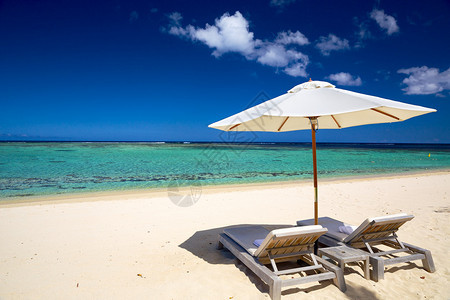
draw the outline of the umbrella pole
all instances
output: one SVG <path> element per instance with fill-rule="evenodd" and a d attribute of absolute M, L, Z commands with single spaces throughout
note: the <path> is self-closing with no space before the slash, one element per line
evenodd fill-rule
<path fill-rule="evenodd" d="M 313 163 L 314 183 L 314 192 L 315 196 L 314 205 L 314 224 L 318 226 L 318 190 L 317 169 L 316 148 L 316 137 L 315 135 L 316 131 L 314 122 L 311 122 L 312 140 Z"/>

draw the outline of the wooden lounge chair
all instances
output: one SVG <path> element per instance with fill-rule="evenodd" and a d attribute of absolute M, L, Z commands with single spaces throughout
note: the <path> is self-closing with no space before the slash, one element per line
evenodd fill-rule
<path fill-rule="evenodd" d="M 320 225 L 312 226 L 283 228 L 270 231 L 264 227 L 259 225 L 250 225 L 224 229 L 223 233 L 219 235 L 219 242 L 218 249 L 226 248 L 268 285 L 270 289 L 269 294 L 272 299 L 277 300 L 281 298 L 281 288 L 288 286 L 297 285 L 310 282 L 332 279 L 342 292 L 346 290 L 346 288 L 342 270 L 336 266 L 313 254 L 313 250 L 314 244 L 319 237 L 324 234 L 327 230 Z M 300 260 L 304 261 L 310 266 L 300 267 L 296 266 L 295 268 L 279 270 L 277 263 L 290 260 L 295 261 Z M 292 274 L 298 273 L 301 276 L 297 278 L 282 279 L 283 275 Z M 259 247 L 253 243 L 258 241 L 261 243 Z M 272 269 L 267 268 L 268 263 L 271 265 Z M 305 272 L 314 273 L 306 276 Z"/>
<path fill-rule="evenodd" d="M 339 231 L 339 226 L 346 226 L 350 225 L 328 217 L 319 218 L 318 223 L 329 230 L 328 232 L 317 241 L 327 246 L 334 246 L 345 245 L 356 248 L 363 249 L 369 252 L 369 258 L 372 269 L 371 280 L 378 281 L 384 278 L 384 266 L 400 263 L 410 262 L 416 260 L 422 260 L 424 269 L 430 272 L 435 272 L 435 267 L 430 251 L 404 242 L 400 241 L 396 233 L 401 225 L 414 218 L 414 216 L 405 214 L 397 214 L 367 219 L 350 234 L 346 234 Z M 310 219 L 296 222 L 300 226 L 306 226 L 314 223 L 314 219 Z M 384 251 L 377 248 L 376 245 L 385 245 L 393 250 Z M 401 254 L 407 254 L 403 256 L 398 256 Z"/>

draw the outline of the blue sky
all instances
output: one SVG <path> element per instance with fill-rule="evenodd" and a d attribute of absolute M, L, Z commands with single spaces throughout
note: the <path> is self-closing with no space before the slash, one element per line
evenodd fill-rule
<path fill-rule="evenodd" d="M 327 1 L 315 2 L 299 0 L 225 1 L 45 1 L 3 0 L 0 5 L 0 140 L 86 140 L 167 141 L 220 141 L 224 136 L 220 131 L 208 128 L 209 124 L 229 116 L 265 99 L 272 98 L 309 79 L 328 81 L 341 88 L 437 109 L 438 113 L 432 113 L 399 123 L 371 125 L 339 130 L 318 130 L 318 142 L 373 142 L 450 143 L 450 3 L 445 0 L 417 1 Z M 240 136 L 241 140 L 297 142 L 310 142 L 310 131 L 298 131 L 286 133 L 257 133 Z"/>

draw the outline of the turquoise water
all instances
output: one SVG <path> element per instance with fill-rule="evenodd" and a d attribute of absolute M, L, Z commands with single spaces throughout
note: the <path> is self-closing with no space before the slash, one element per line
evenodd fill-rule
<path fill-rule="evenodd" d="M 221 184 L 281 181 L 312 178 L 312 157 L 311 146 L 306 144 L 233 144 L 127 143 L 17 143 L 0 143 L 0 198 L 19 197 L 83 192 L 154 188 L 164 188 L 170 185 Z M 318 145 L 318 166 L 319 178 L 368 175 L 442 169 L 450 169 L 450 147 L 445 145 L 341 145 Z"/>

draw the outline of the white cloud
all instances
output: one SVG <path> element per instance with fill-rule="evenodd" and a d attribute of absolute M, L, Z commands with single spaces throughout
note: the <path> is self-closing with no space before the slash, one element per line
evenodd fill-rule
<path fill-rule="evenodd" d="M 270 3 L 271 6 L 274 6 L 282 8 L 290 4 L 295 2 L 297 0 L 271 0 Z"/>
<path fill-rule="evenodd" d="M 258 56 L 257 61 L 264 65 L 268 65 L 274 67 L 283 67 L 287 66 L 290 62 L 299 60 L 304 58 L 305 55 L 301 53 L 294 50 L 288 50 L 282 45 L 274 43 L 269 43 L 258 50 Z"/>
<path fill-rule="evenodd" d="M 255 60 L 260 64 L 278 68 L 282 68 L 285 73 L 292 76 L 301 76 L 306 77 L 306 67 L 309 62 L 308 56 L 295 49 L 287 48 L 288 45 L 295 46 L 305 45 L 309 43 L 308 39 L 299 31 L 293 32 L 279 32 L 274 42 L 267 41 L 263 41 L 254 38 L 254 33 L 249 31 L 249 23 L 238 10 L 233 16 L 227 13 L 216 19 L 214 25 L 205 24 L 205 27 L 195 27 L 191 25 L 184 27 L 181 26 L 182 15 L 178 13 L 173 13 L 168 15 L 169 21 L 169 26 L 164 31 L 176 36 L 188 38 L 193 41 L 198 41 L 213 49 L 212 56 L 219 57 L 228 52 L 239 53 L 249 60 Z"/>
<path fill-rule="evenodd" d="M 416 67 L 405 69 L 399 69 L 397 73 L 409 75 L 409 77 L 404 79 L 402 82 L 408 86 L 402 90 L 407 94 L 414 95 L 421 95 L 434 94 L 450 89 L 450 68 L 440 73 L 438 68 L 430 68 L 426 66 Z"/>
<path fill-rule="evenodd" d="M 382 29 L 386 30 L 388 35 L 391 35 L 399 31 L 399 28 L 395 19 L 395 18 L 389 15 L 385 14 L 383 10 L 374 9 L 370 14 L 370 17 L 375 20 Z"/>
<path fill-rule="evenodd" d="M 279 32 L 275 41 L 277 43 L 286 45 L 291 44 L 296 44 L 301 46 L 309 44 L 309 41 L 305 35 L 298 31 L 294 32 L 291 32 L 290 30 L 286 32 Z"/>
<path fill-rule="evenodd" d="M 358 36 L 360 40 L 368 39 L 372 37 L 371 33 L 370 32 L 366 23 L 361 23 L 358 25 L 358 29 L 357 36 Z"/>
<path fill-rule="evenodd" d="M 192 38 L 202 42 L 214 49 L 213 55 L 217 57 L 227 52 L 237 52 L 247 56 L 253 53 L 256 45 L 260 42 L 254 39 L 254 34 L 249 31 L 249 25 L 247 21 L 240 12 L 236 12 L 232 17 L 227 12 L 218 19 L 215 20 L 215 25 L 206 24 L 205 28 L 195 28 L 191 25 L 187 26 Z"/>
<path fill-rule="evenodd" d="M 287 50 L 281 45 L 273 44 L 269 44 L 260 50 L 258 56 L 257 61 L 264 65 L 275 67 L 283 67 L 287 65 L 291 59 L 292 54 L 289 54 Z"/>
<path fill-rule="evenodd" d="M 297 63 L 296 63 L 289 67 L 286 67 L 283 71 L 287 74 L 294 77 L 307 77 L 308 75 L 306 71 L 306 66 L 308 65 L 309 61 L 307 55 L 306 58 L 304 61 Z"/>
<path fill-rule="evenodd" d="M 183 18 L 181 14 L 182 13 L 177 12 L 173 12 L 167 15 L 168 19 L 169 17 L 170 26 L 181 26 L 181 22 Z"/>
<path fill-rule="evenodd" d="M 348 49 L 350 48 L 349 43 L 349 41 L 345 39 L 341 39 L 335 35 L 334 34 L 330 34 L 326 37 L 322 36 L 317 43 L 316 46 L 321 52 L 322 54 L 326 56 L 330 55 L 331 51 L 335 51 Z"/>
<path fill-rule="evenodd" d="M 356 48 L 361 48 L 365 46 L 364 43 L 365 39 L 366 40 L 374 38 L 369 30 L 369 20 L 365 20 L 365 19 L 361 20 L 356 17 L 353 18 L 353 23 L 357 28 L 356 33 L 355 31 L 356 41 L 353 47 Z"/>
<path fill-rule="evenodd" d="M 180 12 L 173 12 L 169 14 L 166 14 L 167 19 L 168 17 L 169 22 L 168 26 L 162 27 L 160 29 L 162 32 L 167 33 L 181 37 L 186 37 L 188 36 L 188 32 L 185 28 L 181 27 L 181 22 L 183 18 Z"/>
<path fill-rule="evenodd" d="M 132 23 L 137 20 L 138 20 L 139 16 L 137 11 L 132 11 L 130 14 L 129 18 L 129 22 Z"/>
<path fill-rule="evenodd" d="M 338 85 L 349 86 L 358 86 L 362 85 L 362 82 L 360 77 L 359 76 L 355 76 L 355 77 L 348 73 L 343 72 L 339 72 L 341 73 L 332 74 L 327 77 L 329 79 L 336 82 Z"/>

